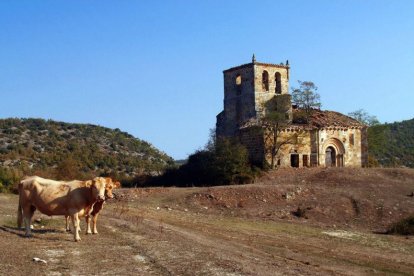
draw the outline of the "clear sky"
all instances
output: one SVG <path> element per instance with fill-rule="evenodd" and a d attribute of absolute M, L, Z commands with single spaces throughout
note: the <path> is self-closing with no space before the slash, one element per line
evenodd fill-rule
<path fill-rule="evenodd" d="M 297 86 L 297 80 L 312 80 L 319 88 L 323 109 L 346 113 L 362 108 L 382 122 L 397 121 L 414 118 L 414 1 L 347 0 L 305 1 L 227 1 L 220 0 L 192 1 L 74 1 L 42 0 L 34 1 L 0 0 L 0 118 L 15 117 L 33 117 L 80 123 L 90 123 L 112 128 L 119 128 L 151 143 L 176 159 L 184 158 L 207 142 L 210 128 L 215 127 L 215 117 L 223 108 L 223 69 L 250 62 L 253 52 L 259 62 L 276 63 L 289 60 L 291 67 L 290 87 Z"/>

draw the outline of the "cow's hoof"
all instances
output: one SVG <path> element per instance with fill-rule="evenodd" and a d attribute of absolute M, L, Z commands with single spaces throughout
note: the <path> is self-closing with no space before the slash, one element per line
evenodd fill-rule
<path fill-rule="evenodd" d="M 92 233 L 94 234 L 100 234 L 96 231 L 94 232 Z"/>
<path fill-rule="evenodd" d="M 67 232 L 71 232 L 71 230 L 69 229 L 64 230 Z"/>
<path fill-rule="evenodd" d="M 81 238 L 75 238 L 75 242 L 77 242 L 81 241 Z"/>
<path fill-rule="evenodd" d="M 26 233 L 25 236 L 26 238 L 30 238 L 34 236 L 30 233 Z"/>
<path fill-rule="evenodd" d="M 93 234 L 91 233 L 93 232 L 89 231 L 85 233 L 88 235 L 89 234 Z"/>

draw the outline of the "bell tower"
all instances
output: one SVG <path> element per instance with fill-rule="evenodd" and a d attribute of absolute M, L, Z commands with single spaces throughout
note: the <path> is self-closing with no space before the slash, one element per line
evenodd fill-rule
<path fill-rule="evenodd" d="M 240 65 L 223 71 L 224 79 L 224 110 L 217 115 L 216 132 L 217 136 L 236 136 L 238 130 L 242 125 L 250 120 L 257 119 L 262 114 L 264 104 L 278 95 L 289 94 L 289 63 L 272 64 L 257 62 L 254 54 L 253 54 L 251 63 Z"/>

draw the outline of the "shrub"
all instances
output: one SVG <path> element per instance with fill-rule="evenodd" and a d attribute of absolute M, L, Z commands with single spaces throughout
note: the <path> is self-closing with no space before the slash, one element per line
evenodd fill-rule
<path fill-rule="evenodd" d="M 248 160 L 248 153 L 245 147 L 236 141 L 228 139 L 220 139 L 213 142 L 209 142 L 205 149 L 196 151 L 194 154 L 190 155 L 187 162 L 178 168 L 170 168 L 161 176 L 150 179 L 148 184 L 152 185 L 177 186 L 205 186 L 235 184 L 244 184 L 253 182 L 254 178 L 257 173 L 251 167 Z"/>
<path fill-rule="evenodd" d="M 23 174 L 23 172 L 19 170 L 15 169 L 4 168 L 0 168 L 0 192 L 8 192 L 12 191 L 14 185 L 19 181 Z"/>
<path fill-rule="evenodd" d="M 414 235 L 414 215 L 412 215 L 408 217 L 396 222 L 391 225 L 387 232 L 389 234 L 409 235 Z"/>

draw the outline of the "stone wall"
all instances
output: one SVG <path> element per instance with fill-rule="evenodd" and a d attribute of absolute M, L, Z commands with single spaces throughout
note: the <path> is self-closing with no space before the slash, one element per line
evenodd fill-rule
<path fill-rule="evenodd" d="M 288 94 L 289 90 L 288 67 L 277 67 L 274 65 L 268 65 L 257 63 L 254 67 L 254 79 L 255 101 L 255 109 L 260 112 L 264 104 L 275 96 L 276 94 L 275 74 L 279 73 L 281 77 L 281 94 Z M 262 77 L 264 71 L 268 72 L 268 88 L 267 92 L 263 87 Z"/>
<path fill-rule="evenodd" d="M 326 157 L 325 153 L 327 148 L 331 146 L 341 154 L 341 151 L 343 151 L 343 166 L 348 167 L 360 167 L 366 165 L 365 157 L 366 151 L 363 146 L 365 137 L 364 139 L 363 135 L 364 129 L 356 128 L 325 128 L 319 130 L 319 165 L 324 166 Z"/>
<path fill-rule="evenodd" d="M 326 150 L 329 146 L 335 149 L 336 159 L 335 166 L 356 167 L 367 166 L 367 149 L 366 128 L 328 128 L 317 130 L 307 130 L 289 129 L 283 130 L 278 138 L 279 143 L 282 141 L 290 141 L 281 147 L 276 157 L 275 164 L 281 167 L 292 167 L 292 155 L 297 155 L 298 161 L 297 167 L 326 166 Z M 273 140 L 273 136 L 267 132 L 264 138 L 267 149 L 264 149 L 266 162 L 271 165 L 271 156 L 270 149 Z M 295 135 L 298 138 L 294 139 Z"/>
<path fill-rule="evenodd" d="M 264 161 L 265 156 L 264 147 L 264 138 L 262 129 L 259 127 L 249 127 L 240 129 L 239 134 L 240 141 L 247 149 L 249 153 L 249 161 L 256 165 L 262 166 Z"/>
<path fill-rule="evenodd" d="M 254 81 L 253 66 L 245 66 L 236 70 L 224 71 L 224 111 L 220 123 L 218 119 L 216 127 L 219 135 L 230 136 L 234 136 L 242 123 L 256 116 L 254 101 Z M 239 77 L 239 82 L 236 81 Z"/>
<path fill-rule="evenodd" d="M 246 64 L 223 71 L 224 81 L 224 111 L 217 116 L 216 130 L 218 136 L 232 136 L 236 135 L 238 129 L 242 124 L 250 119 L 259 117 L 264 104 L 276 95 L 276 72 L 280 78 L 279 85 L 280 94 L 289 94 L 288 80 L 289 74 L 289 67 L 284 65 L 279 65 L 259 63 L 255 63 Z M 268 72 L 268 87 L 267 91 L 263 89 L 262 75 L 264 71 Z"/>
<path fill-rule="evenodd" d="M 297 155 L 298 161 L 298 167 L 310 166 L 311 142 L 310 144 L 311 139 L 310 132 L 308 131 L 297 129 L 286 129 L 281 131 L 277 138 L 279 143 L 285 143 L 280 148 L 276 156 L 275 165 L 282 167 L 291 167 L 291 154 Z M 267 148 L 266 153 L 266 161 L 270 166 L 271 162 L 271 147 L 273 144 L 273 133 L 267 132 L 265 138 Z M 304 164 L 304 157 L 305 154 L 307 160 Z"/>

